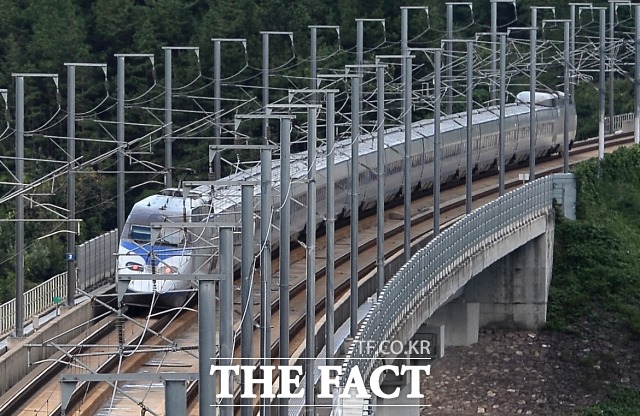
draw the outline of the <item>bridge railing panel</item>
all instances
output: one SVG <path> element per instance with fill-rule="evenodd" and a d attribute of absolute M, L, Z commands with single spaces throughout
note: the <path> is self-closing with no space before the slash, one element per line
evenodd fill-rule
<path fill-rule="evenodd" d="M 24 315 L 25 319 L 30 320 L 34 317 L 50 309 L 62 300 L 66 299 L 67 287 L 67 273 L 65 272 L 55 276 L 33 288 L 28 290 L 24 294 Z M 0 305 L 0 335 L 6 334 L 15 328 L 15 298 Z"/>
<path fill-rule="evenodd" d="M 628 132 L 633 131 L 633 122 L 635 115 L 634 113 L 626 113 L 624 114 L 614 115 L 613 120 L 613 131 Z M 605 131 L 611 131 L 610 124 L 611 126 L 611 117 L 605 117 Z"/>
<path fill-rule="evenodd" d="M 78 288 L 87 291 L 103 285 L 114 277 L 116 265 L 114 255 L 118 250 L 118 235 L 117 230 L 113 230 L 77 246 L 77 282 Z M 28 320 L 52 308 L 58 303 L 63 302 L 67 295 L 67 273 L 65 272 L 57 275 L 29 290 L 24 293 L 24 317 Z M 0 335 L 6 334 L 15 328 L 15 298 L 0 306 Z"/>
<path fill-rule="evenodd" d="M 104 284 L 115 275 L 116 261 L 114 255 L 118 250 L 118 233 L 116 229 L 106 233 L 92 239 L 78 246 L 77 253 L 77 271 L 78 287 L 85 291 L 93 289 Z"/>
<path fill-rule="evenodd" d="M 531 220 L 547 212 L 552 205 L 554 193 L 554 176 L 548 176 L 531 182 L 506 194 L 500 198 L 480 207 L 441 233 L 415 254 L 396 274 L 383 289 L 361 325 L 343 363 L 343 386 L 352 368 L 358 364 L 361 375 L 366 379 L 376 367 L 383 363 L 380 354 L 382 342 L 393 339 L 395 333 L 418 306 L 423 302 L 427 302 L 429 309 L 437 308 L 442 300 L 439 296 L 441 292 L 449 292 L 446 286 L 454 283 L 448 280 L 449 274 L 473 254 L 480 252 L 490 239 L 499 239 L 509 232 L 509 228 L 524 221 Z M 357 347 L 364 342 L 377 342 L 373 358 L 369 353 Z"/>

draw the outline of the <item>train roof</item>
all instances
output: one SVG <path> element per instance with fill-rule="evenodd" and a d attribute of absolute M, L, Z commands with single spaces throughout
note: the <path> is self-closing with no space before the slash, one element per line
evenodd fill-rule
<path fill-rule="evenodd" d="M 241 196 L 240 187 L 236 186 L 218 188 L 213 198 L 214 212 L 220 212 L 236 204 Z M 292 180 L 293 186 L 304 186 L 304 180 L 307 173 L 306 152 L 291 154 L 290 176 Z M 434 119 L 428 119 L 412 123 L 412 140 L 420 140 L 433 141 L 434 131 Z M 442 133 L 466 128 L 467 122 L 467 111 L 441 117 L 440 129 Z M 487 108 L 474 110 L 472 114 L 472 124 L 477 125 L 498 121 L 500 114 L 499 105 Z M 529 96 L 521 92 L 515 102 L 505 105 L 505 117 L 508 118 L 530 113 L 530 104 L 524 101 Z M 404 142 L 404 128 L 397 126 L 385 130 L 384 148 L 395 147 Z M 260 166 L 256 165 L 250 168 L 237 171 L 227 179 L 235 181 L 251 180 L 260 183 Z M 359 146 L 359 154 L 364 155 L 375 152 L 377 148 L 377 133 L 361 134 Z M 340 163 L 350 159 L 351 143 L 348 138 L 335 142 L 335 164 Z M 553 94 L 549 93 L 536 93 L 536 112 L 548 109 L 550 103 L 544 100 L 563 98 L 562 93 Z M 280 178 L 280 159 L 274 159 L 271 166 L 272 178 L 275 188 L 279 188 Z M 317 168 L 322 169 L 326 167 L 326 157 L 317 157 Z M 318 147 L 318 155 L 326 155 L 327 149 L 325 145 Z M 256 185 L 254 194 L 257 198 L 261 191 L 260 186 Z M 197 188 L 206 192 L 207 187 Z"/>
<path fill-rule="evenodd" d="M 560 92 L 551 93 L 543 92 L 535 92 L 534 101 L 536 105 L 548 107 L 556 106 L 556 100 L 564 98 L 564 93 Z M 523 91 L 518 93 L 516 97 L 516 103 L 530 104 L 531 100 L 531 96 L 530 91 Z"/>
<path fill-rule="evenodd" d="M 156 194 L 147 197 L 135 203 L 129 216 L 128 222 L 143 225 L 149 222 L 160 222 L 165 220 L 180 221 L 185 207 L 188 215 L 191 210 L 200 206 L 205 202 L 203 193 L 199 190 L 192 190 L 188 198 L 183 199 L 182 194 L 182 190 L 178 188 L 167 188 Z"/>

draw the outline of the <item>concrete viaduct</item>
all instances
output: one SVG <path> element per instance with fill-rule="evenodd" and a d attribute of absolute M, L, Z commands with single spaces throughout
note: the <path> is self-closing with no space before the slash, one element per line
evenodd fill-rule
<path fill-rule="evenodd" d="M 367 314 L 343 364 L 342 386 L 345 386 L 345 377 L 356 364 L 366 381 L 378 365 L 407 362 L 408 357 L 398 356 L 390 349 L 383 355 L 355 347 L 367 343 L 401 342 L 405 345 L 414 339 L 439 338 L 437 355 L 443 355 L 445 346 L 467 346 L 478 341 L 478 329 L 492 323 L 524 329 L 536 329 L 546 322 L 547 298 L 552 274 L 555 216 L 559 213 L 570 219 L 575 218 L 576 182 L 571 174 L 557 174 L 531 182 L 476 210 L 439 235 L 416 253 L 385 287 L 380 297 Z M 333 416 L 343 416 L 370 414 L 373 410 L 377 416 L 398 414 L 398 405 L 402 405 L 402 415 L 419 415 L 420 399 L 406 399 L 410 389 L 408 377 L 385 377 L 382 389 L 402 388 L 398 399 L 380 399 L 334 398 Z"/>

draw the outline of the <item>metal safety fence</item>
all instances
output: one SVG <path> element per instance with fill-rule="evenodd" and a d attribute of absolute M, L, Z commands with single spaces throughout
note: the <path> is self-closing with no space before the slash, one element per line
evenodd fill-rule
<path fill-rule="evenodd" d="M 24 293 L 24 316 L 28 319 L 41 313 L 53 307 L 58 303 L 65 299 L 67 291 L 67 273 L 65 272 L 55 276 Z M 0 306 L 0 335 L 7 333 L 15 328 L 15 298 Z"/>
<path fill-rule="evenodd" d="M 605 117 L 604 123 L 605 125 L 605 131 L 622 132 L 632 132 L 634 129 L 634 121 L 635 113 L 626 113 L 622 114 L 614 115 L 613 120 L 613 129 L 611 129 L 611 117 Z"/>
<path fill-rule="evenodd" d="M 103 285 L 115 276 L 116 266 L 116 259 L 114 255 L 118 250 L 118 233 L 116 229 L 89 240 L 77 247 L 77 276 L 78 288 L 87 291 Z"/>
<path fill-rule="evenodd" d="M 77 246 L 77 287 L 85 291 L 91 290 L 109 283 L 115 277 L 116 264 L 114 254 L 118 249 L 118 235 L 117 230 L 113 230 Z M 57 275 L 29 290 L 24 293 L 24 317 L 28 321 L 61 303 L 67 298 L 67 273 L 65 272 Z M 15 298 L 0 306 L 0 335 L 6 334 L 15 328 Z"/>
<path fill-rule="evenodd" d="M 554 198 L 562 200 L 563 191 L 555 188 L 563 188 L 568 180 L 573 183 L 570 174 L 558 174 L 535 180 L 477 209 L 441 233 L 415 254 L 396 274 L 383 289 L 379 297 L 365 317 L 343 362 L 341 385 L 344 386 L 351 371 L 355 366 L 359 366 L 359 372 L 365 380 L 369 378 L 374 369 L 384 362 L 381 354 L 383 342 L 392 340 L 403 324 L 419 306 L 426 302 L 432 312 L 448 300 L 443 298 L 446 291 L 442 289 L 453 283 L 447 281 L 453 270 L 469 261 L 473 256 L 481 252 L 488 243 L 499 239 L 523 223 L 548 214 L 552 207 Z M 377 344 L 366 351 L 356 347 L 364 342 Z M 362 414 L 368 414 L 369 410 L 365 410 Z M 369 351 L 376 351 L 373 355 Z"/>

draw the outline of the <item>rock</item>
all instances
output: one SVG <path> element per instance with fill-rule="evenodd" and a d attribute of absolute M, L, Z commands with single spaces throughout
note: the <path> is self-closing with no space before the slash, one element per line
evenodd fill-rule
<path fill-rule="evenodd" d="M 524 355 L 522 351 L 516 351 L 516 355 L 521 356 L 523 356 Z"/>
<path fill-rule="evenodd" d="M 492 391 L 488 391 L 487 394 L 487 396 L 491 397 L 495 397 L 496 395 L 497 394 Z"/>
<path fill-rule="evenodd" d="M 477 413 L 485 413 L 486 411 L 487 410 L 483 407 L 478 407 L 477 409 Z"/>

